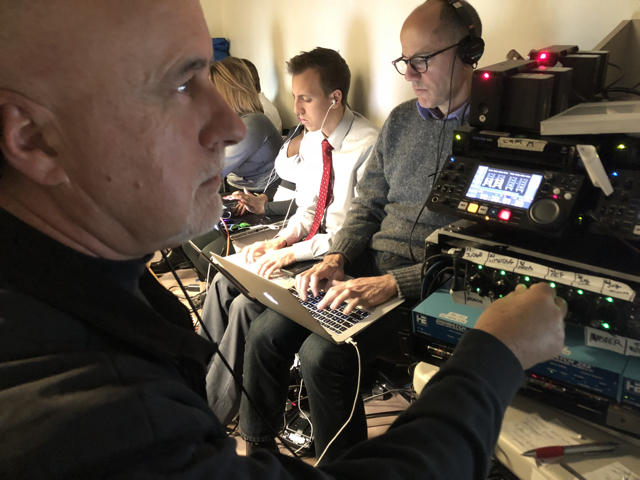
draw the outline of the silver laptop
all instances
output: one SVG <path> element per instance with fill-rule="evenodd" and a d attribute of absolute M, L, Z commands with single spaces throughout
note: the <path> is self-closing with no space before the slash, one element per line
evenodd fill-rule
<path fill-rule="evenodd" d="M 403 299 L 394 298 L 378 306 L 367 309 L 358 307 L 348 316 L 340 312 L 347 304 L 345 303 L 335 310 L 326 309 L 322 311 L 317 310 L 316 306 L 324 292 L 318 297 L 309 296 L 306 302 L 302 302 L 294 288 L 287 289 L 236 264 L 213 253 L 210 258 L 203 254 L 193 243 L 192 246 L 226 277 L 246 296 L 272 309 L 331 342 L 341 344 L 372 324 L 387 313 L 403 303 Z"/>

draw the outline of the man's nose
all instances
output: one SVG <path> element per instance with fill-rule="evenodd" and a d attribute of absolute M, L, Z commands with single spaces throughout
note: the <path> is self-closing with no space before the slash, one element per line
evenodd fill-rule
<path fill-rule="evenodd" d="M 407 64 L 407 69 L 404 76 L 405 80 L 410 82 L 418 79 L 422 76 L 421 75 L 420 73 L 416 72 L 410 64 Z"/>
<path fill-rule="evenodd" d="M 209 120 L 200 133 L 200 143 L 205 147 L 210 149 L 221 148 L 237 144 L 244 139 L 246 132 L 246 128 L 239 115 L 234 111 L 231 108 L 213 85 L 210 94 L 208 97 L 209 115 Z"/>

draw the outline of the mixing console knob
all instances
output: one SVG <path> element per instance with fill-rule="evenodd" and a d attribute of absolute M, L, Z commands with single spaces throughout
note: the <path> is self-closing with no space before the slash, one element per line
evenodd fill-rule
<path fill-rule="evenodd" d="M 627 189 L 632 189 L 633 187 L 633 180 L 631 179 L 627 179 L 624 183 L 624 188 Z"/>
<path fill-rule="evenodd" d="M 559 205 L 553 200 L 548 198 L 536 201 L 531 207 L 529 213 L 531 220 L 536 224 L 543 226 L 551 226 L 559 220 L 561 216 L 561 211 Z"/>
<path fill-rule="evenodd" d="M 554 177 L 553 173 L 549 172 L 548 172 L 544 174 L 544 179 L 547 181 L 551 181 L 555 178 Z"/>
<path fill-rule="evenodd" d="M 448 180 L 449 176 L 445 171 L 441 176 L 441 179 L 444 181 Z"/>

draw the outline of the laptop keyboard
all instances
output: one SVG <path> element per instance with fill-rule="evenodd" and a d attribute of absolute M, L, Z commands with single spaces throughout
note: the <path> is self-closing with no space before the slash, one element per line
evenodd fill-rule
<path fill-rule="evenodd" d="M 321 311 L 317 310 L 317 304 L 321 301 L 325 294 L 324 290 L 320 290 L 318 297 L 314 297 L 310 288 L 308 291 L 307 301 L 301 300 L 295 288 L 288 289 L 294 296 L 309 312 L 312 316 L 320 322 L 323 327 L 336 334 L 339 334 L 371 315 L 370 313 L 358 307 L 348 315 L 342 313 L 344 309 L 348 304 L 345 302 L 340 305 L 337 310 L 326 309 Z"/>

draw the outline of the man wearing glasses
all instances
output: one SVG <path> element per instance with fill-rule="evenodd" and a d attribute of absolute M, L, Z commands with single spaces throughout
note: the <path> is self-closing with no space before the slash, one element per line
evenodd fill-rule
<path fill-rule="evenodd" d="M 344 224 L 323 262 L 297 277 L 297 290 L 305 298 L 308 286 L 317 295 L 320 282 L 328 279 L 330 288 L 318 308 L 337 308 L 344 300 L 353 299 L 345 314 L 358 304 L 366 306 L 378 305 L 395 296 L 406 299 L 405 306 L 411 307 L 420 296 L 422 263 L 424 259 L 424 240 L 432 231 L 455 220 L 422 208 L 437 174 L 450 152 L 453 130 L 463 124 L 471 90 L 472 66 L 461 61 L 457 46 L 468 35 L 469 26 L 448 1 L 429 0 L 412 12 L 404 23 L 400 36 L 402 56 L 392 62 L 397 71 L 411 83 L 417 98 L 401 104 L 392 111 L 381 132 Z M 291 364 L 290 357 L 299 352 L 312 415 L 317 455 L 321 454 L 349 417 L 356 393 L 359 365 L 352 346 L 331 344 L 271 310 L 267 310 L 253 323 L 248 337 L 244 371 L 245 385 L 252 397 L 261 399 L 265 415 L 274 419 L 273 429 L 279 429 L 280 410 L 285 406 L 286 392 L 277 379 L 288 378 L 285 371 Z M 396 310 L 356 336 L 363 365 L 394 347 L 400 325 L 400 313 Z M 334 459 L 347 447 L 368 438 L 363 404 L 359 399 L 353 417 L 325 454 L 323 461 Z M 244 399 L 240 411 L 240 425 L 244 437 L 254 447 L 271 446 L 269 430 Z M 481 25 L 475 10 L 467 4 L 476 32 L 480 37 Z M 355 279 L 344 282 L 345 269 Z"/>

